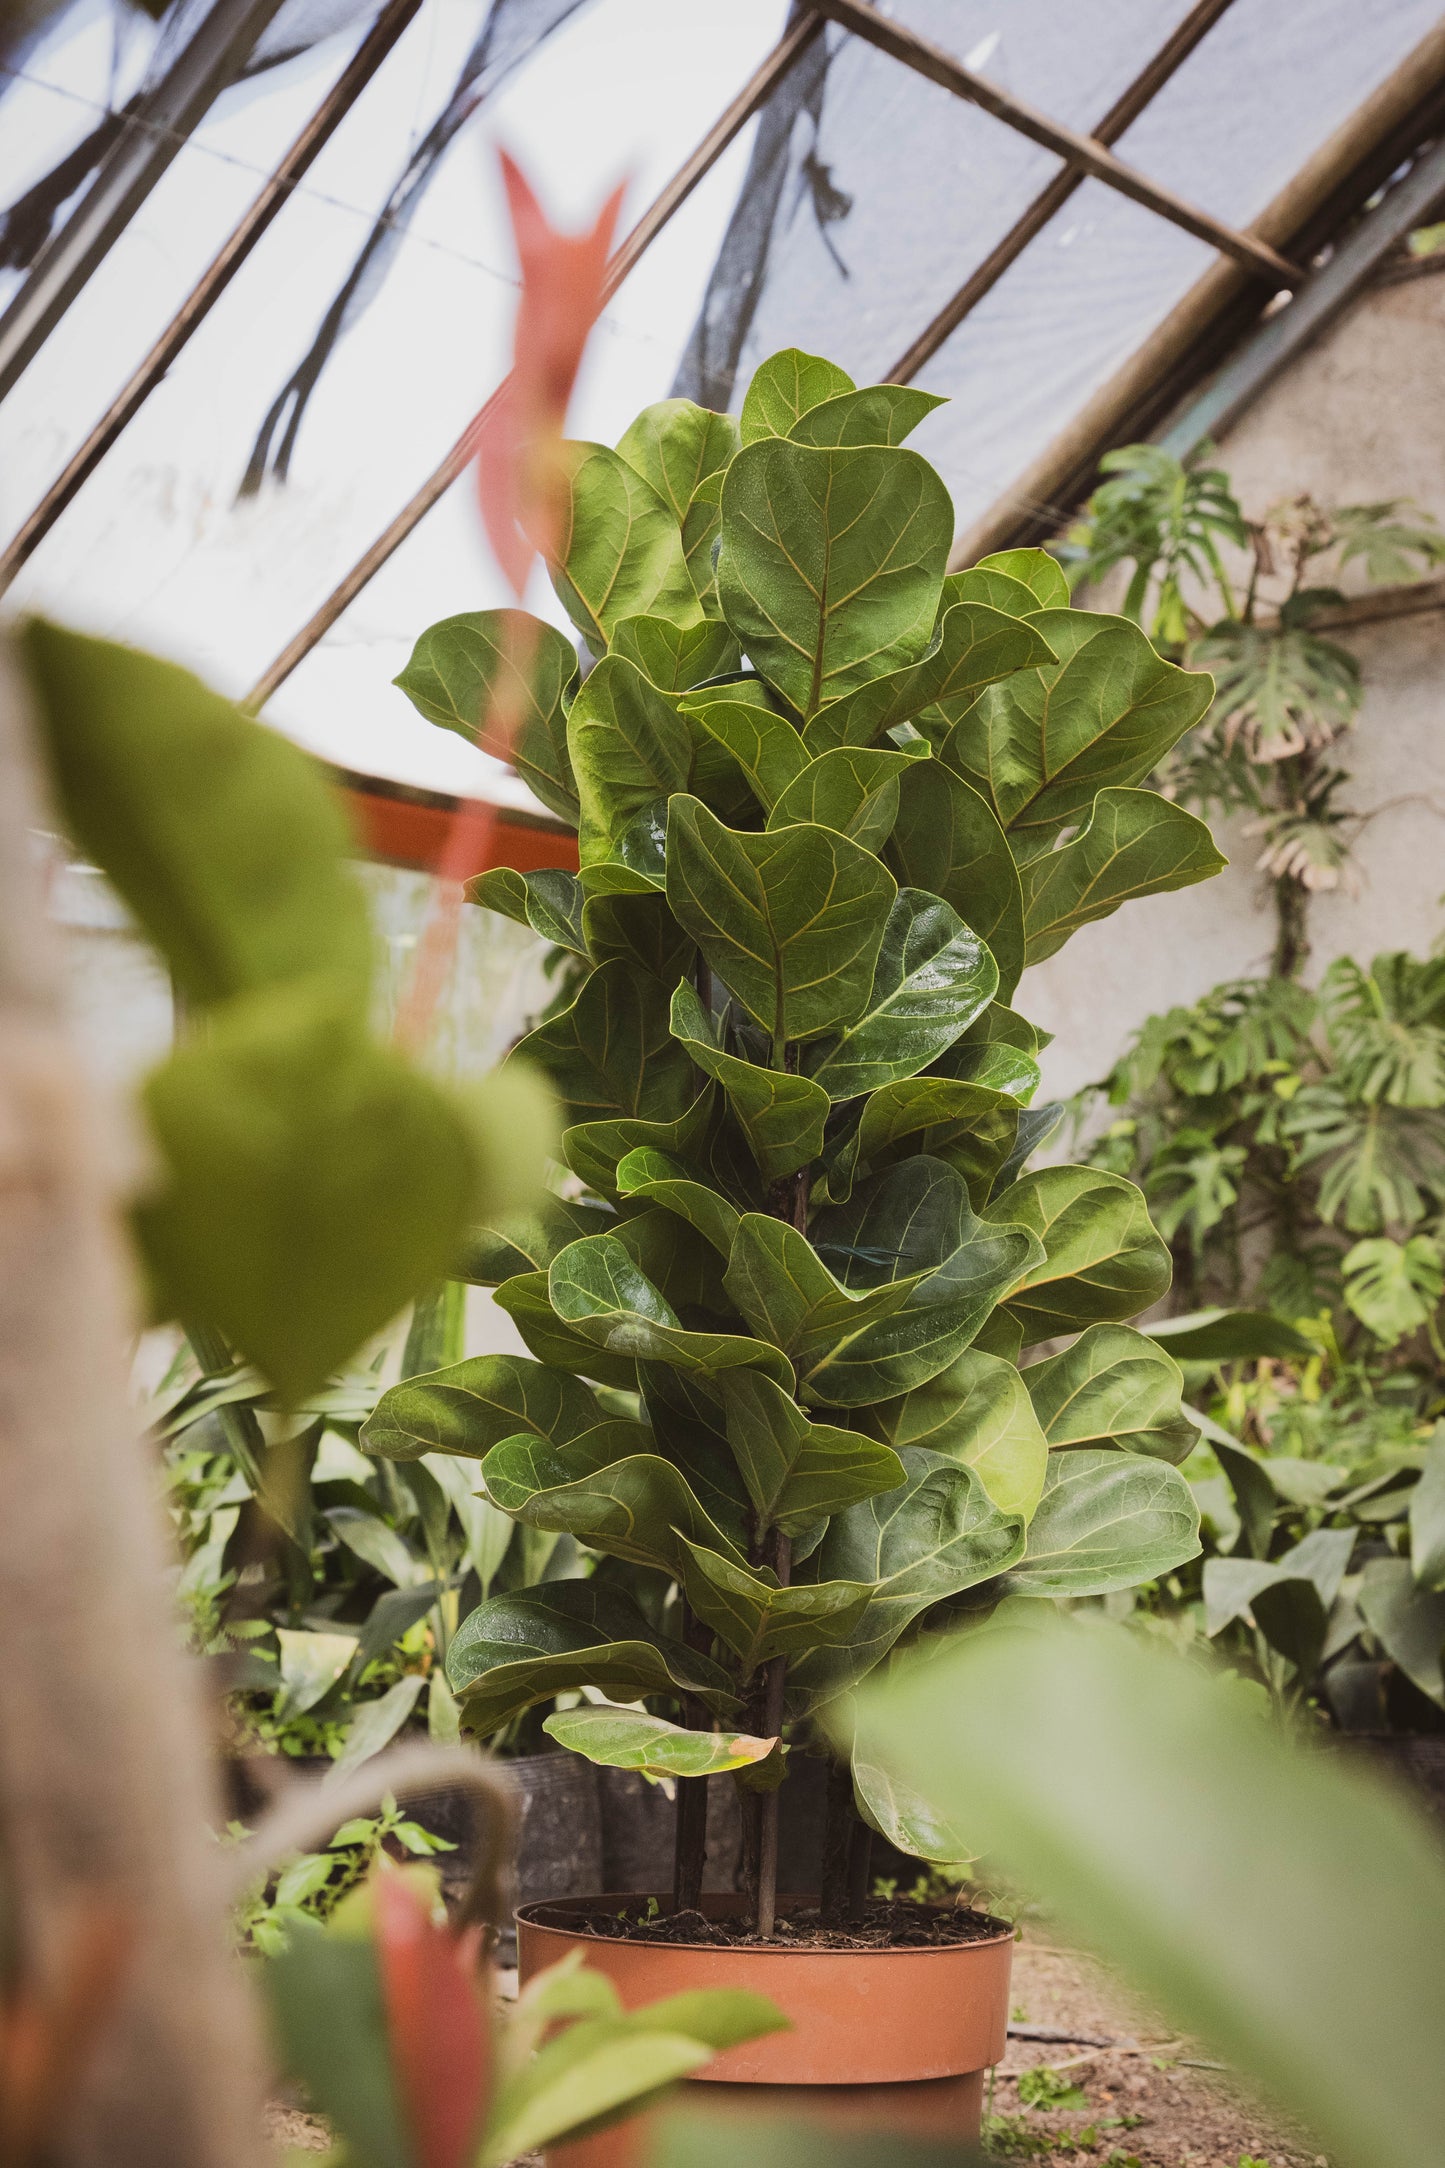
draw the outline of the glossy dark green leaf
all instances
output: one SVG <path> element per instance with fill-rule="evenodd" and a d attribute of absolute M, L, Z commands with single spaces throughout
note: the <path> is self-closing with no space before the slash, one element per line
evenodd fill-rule
<path fill-rule="evenodd" d="M 656 1200 L 627 1196 L 618 1185 L 622 1203 L 637 1206 L 615 1222 L 615 1234 L 639 1269 L 676 1313 L 704 1310 L 711 1317 L 725 1314 L 728 1306 L 722 1286 L 724 1260 L 686 1216 Z M 714 1195 L 702 1183 L 677 1183 L 677 1191 L 689 1188 L 704 1195 Z M 644 1159 L 666 1158 L 644 1146 L 637 1155 Z M 627 1154 L 619 1164 L 625 1164 L 633 1155 Z"/>
<path fill-rule="evenodd" d="M 1006 838 L 987 799 L 938 761 L 921 765 L 901 780 L 899 812 L 888 844 L 887 861 L 901 882 L 941 897 L 988 946 L 998 968 L 1000 999 L 1009 999 L 1024 965 L 1024 905 L 1019 873 Z"/>
<path fill-rule="evenodd" d="M 522 1039 L 509 1058 L 540 1070 L 554 1084 L 572 1123 L 627 1117 L 669 1123 L 684 1115 L 695 1099 L 697 1080 L 691 1064 L 670 1036 L 668 994 L 659 984 L 638 976 L 623 961 L 609 962 L 589 975 L 572 1006 Z"/>
<path fill-rule="evenodd" d="M 789 1537 L 801 1534 L 816 1521 L 877 1492 L 892 1488 L 904 1480 L 904 1468 L 895 1451 L 862 1433 L 808 1421 L 791 1397 L 758 1371 L 733 1371 L 719 1378 L 718 1387 L 726 1413 L 727 1436 L 762 1529 L 775 1524 Z"/>
<path fill-rule="evenodd" d="M 360 1019 L 368 999 L 372 946 L 364 895 L 345 859 L 353 844 L 337 800 L 308 756 L 172 663 L 31 619 L 18 636 L 59 812 L 72 839 L 108 879 L 167 962 L 182 994 L 199 1004 L 306 980 L 322 983 Z"/>
<path fill-rule="evenodd" d="M 704 409 L 684 399 L 668 399 L 642 410 L 617 445 L 620 455 L 639 472 L 671 510 L 682 534 L 685 558 L 698 596 L 706 596 L 712 584 L 711 546 L 717 531 L 717 500 L 721 476 L 739 446 L 739 427 L 731 416 Z"/>
<path fill-rule="evenodd" d="M 692 1331 L 683 1327 L 616 1237 L 603 1234 L 574 1244 L 555 1259 L 548 1273 L 549 1297 L 560 1321 L 613 1354 L 709 1374 L 746 1364 L 757 1364 L 785 1386 L 792 1384 L 791 1369 L 770 1347 L 738 1335 Z"/>
<path fill-rule="evenodd" d="M 740 1733 L 690 1730 L 639 1710 L 607 1706 L 586 1706 L 548 1716 L 541 1728 L 562 1747 L 600 1765 L 638 1771 L 652 1779 L 705 1777 L 747 1769 L 777 1753 L 779 1740 Z"/>
<path fill-rule="evenodd" d="M 567 1164 L 588 1186 L 602 1194 L 616 1192 L 616 1165 L 633 1150 L 654 1150 L 690 1160 L 705 1142 L 714 1094 L 706 1084 L 682 1114 L 671 1121 L 628 1118 L 590 1122 L 570 1127 L 563 1132 L 562 1151 Z"/>
<path fill-rule="evenodd" d="M 518 1436 L 493 1447 L 481 1466 L 488 1497 L 523 1525 L 571 1535 L 589 1547 L 680 1578 L 686 1538 L 723 1553 L 733 1552 L 727 1538 L 713 1523 L 672 1461 L 646 1451 L 598 1462 L 581 1439 L 562 1451 L 534 1438 Z"/>
<path fill-rule="evenodd" d="M 803 415 L 822 403 L 854 389 L 852 380 L 836 364 L 794 348 L 781 350 L 762 362 L 754 373 L 743 403 L 740 419 L 741 443 L 746 446 L 766 437 L 787 437 Z"/>
<path fill-rule="evenodd" d="M 685 625 L 699 620 L 703 612 L 686 562 L 682 537 L 673 509 L 624 457 L 602 445 L 578 441 L 569 445 L 566 509 L 551 570 L 554 588 L 573 622 L 597 655 L 605 652 L 615 627 L 626 618 L 655 614 Z"/>
<path fill-rule="evenodd" d="M 866 1004 L 836 1040 L 829 1041 L 810 1061 L 811 1077 L 835 1100 L 846 1100 L 914 1075 L 937 1058 L 992 1000 L 998 983 L 998 971 L 986 946 L 945 902 L 921 889 L 905 888 L 897 893 L 887 919 Z"/>
<path fill-rule="evenodd" d="M 721 1086 L 744 1131 L 763 1178 L 768 1182 L 791 1174 L 819 1156 L 831 1103 L 825 1091 L 805 1077 L 762 1067 L 720 1049 L 712 1020 L 692 986 L 684 982 L 675 989 L 671 1012 L 671 1030 L 699 1067 Z"/>
<path fill-rule="evenodd" d="M 670 989 L 691 960 L 693 947 L 673 917 L 662 892 L 642 894 L 590 896 L 583 902 L 582 928 L 593 963 L 599 966 L 616 959 L 651 974 Z"/>
<path fill-rule="evenodd" d="M 1031 1517 L 1042 1493 L 1049 1449 L 1023 1377 L 1012 1363 L 970 1347 L 938 1375 L 898 1399 L 881 1403 L 869 1412 L 868 1421 L 900 1453 L 922 1448 L 975 1469 L 993 1502 L 1003 1511 Z"/>
<path fill-rule="evenodd" d="M 1015 1138 L 1006 1158 L 998 1168 L 995 1185 L 999 1190 L 1009 1185 L 1021 1175 L 1034 1152 L 1042 1148 L 1060 1127 L 1066 1110 L 1062 1102 L 1049 1102 L 1020 1110 Z"/>
<path fill-rule="evenodd" d="M 880 1171 L 911 1150 L 942 1160 L 964 1174 L 975 1210 L 982 1209 L 1019 1132 L 1020 1112 L 1017 1101 L 1006 1093 L 980 1085 L 932 1076 L 921 1076 L 881 1086 L 864 1100 L 858 1126 L 847 1135 L 829 1163 L 825 1179 L 827 1200 L 842 1203 L 850 1196 L 853 1182 L 866 1173 Z"/>
<path fill-rule="evenodd" d="M 1288 1323 L 1264 1311 L 1214 1308 L 1150 1322 L 1141 1328 L 1179 1361 L 1209 1361 L 1304 1358 L 1313 1352 L 1313 1344 Z"/>
<path fill-rule="evenodd" d="M 513 1277 L 497 1290 L 494 1301 L 512 1320 L 524 1342 L 537 1361 L 629 1392 L 637 1387 L 636 1366 L 629 1357 L 609 1353 L 603 1346 L 563 1322 L 554 1312 L 548 1296 L 548 1274 L 541 1270 Z"/>
<path fill-rule="evenodd" d="M 935 640 L 921 660 L 867 680 L 850 693 L 820 709 L 809 721 L 805 734 L 808 751 L 818 754 L 838 745 L 866 746 L 875 743 L 881 733 L 908 721 L 926 738 L 940 746 L 986 686 L 1019 670 L 1055 662 L 1054 650 L 1032 626 L 982 603 L 964 602 L 944 610 Z"/>
<path fill-rule="evenodd" d="M 788 1354 L 805 1386 L 814 1387 L 836 1358 L 846 1359 L 870 1327 L 903 1308 L 918 1276 L 899 1279 L 853 1293 L 827 1269 L 803 1233 L 767 1214 L 753 1213 L 741 1217 L 725 1281 L 727 1294 L 755 1332 Z"/>
<path fill-rule="evenodd" d="M 871 1588 L 851 1581 L 802 1582 L 783 1588 L 772 1574 L 752 1569 L 692 1541 L 686 1545 L 681 1576 L 691 1608 L 733 1651 L 744 1679 L 774 1656 L 795 1656 L 850 1639 L 871 1597 Z"/>
<path fill-rule="evenodd" d="M 447 1677 L 470 1729 L 485 1737 L 531 1706 L 588 1684 L 620 1701 L 655 1694 L 692 1692 L 723 1719 L 738 1706 L 722 1668 L 677 1641 L 656 1632 L 627 1598 L 595 1580 L 559 1581 L 490 1599 L 468 1615 L 452 1640 L 447 1659 Z"/>
<path fill-rule="evenodd" d="M 805 409 L 785 433 L 794 442 L 823 447 L 870 445 L 898 445 L 936 408 L 947 400 L 907 385 L 883 384 L 841 391 Z"/>
<path fill-rule="evenodd" d="M 714 739 L 739 766 L 763 810 L 769 811 L 788 786 L 805 772 L 810 758 L 794 725 L 768 707 L 730 697 L 724 687 L 707 701 L 690 703 L 687 711 L 691 720 Z"/>
<path fill-rule="evenodd" d="M 1024 1553 L 1024 1526 L 1021 1516 L 1002 1512 L 992 1503 L 977 1472 L 924 1449 L 909 1455 L 907 1480 L 901 1488 L 863 1502 L 834 1517 L 808 1569 L 820 1581 L 873 1583 L 873 1592 L 846 1645 L 815 1649 L 793 1663 L 788 1688 L 805 1706 L 830 1699 L 871 1671 L 920 1612 L 1012 1567 Z"/>
<path fill-rule="evenodd" d="M 1025 1557 L 1009 1576 L 1013 1593 L 1040 1598 L 1096 1596 L 1127 1589 L 1172 1571 L 1199 1554 L 1199 1511 L 1190 1485 L 1177 1469 L 1160 1460 L 1109 1450 L 1085 1449 L 1050 1455 L 1043 1494 L 1030 1523 Z"/>
<path fill-rule="evenodd" d="M 812 761 L 784 791 L 770 811 L 767 824 L 769 829 L 809 821 L 838 831 L 873 853 L 880 851 L 896 820 L 900 778 L 914 764 L 910 758 L 897 752 L 843 747 Z"/>
<path fill-rule="evenodd" d="M 479 1459 L 501 1440 L 527 1432 L 562 1447 L 601 1427 L 608 1420 L 591 1391 L 575 1377 L 514 1354 L 497 1354 L 468 1359 L 448 1368 L 409 1379 L 385 1392 L 359 1433 L 364 1450 L 394 1460 L 412 1461 L 427 1453 L 443 1453 Z"/>
<path fill-rule="evenodd" d="M 554 627 L 514 609 L 463 613 L 440 621 L 422 634 L 406 667 L 395 682 L 427 720 L 478 744 L 494 700 L 500 712 L 519 718 L 507 744 L 506 756 L 539 800 L 562 819 L 576 825 L 579 808 L 566 742 L 566 709 L 577 680 L 577 658 L 569 640 Z M 525 670 L 519 670 L 517 658 L 528 656 Z"/>
<path fill-rule="evenodd" d="M 711 619 L 684 626 L 662 617 L 641 617 L 622 620 L 615 629 L 610 653 L 633 664 L 653 685 L 665 694 L 678 694 L 706 679 L 737 666 L 741 653 L 727 627 Z"/>
<path fill-rule="evenodd" d="M 1126 621 L 1073 610 L 1045 610 L 1030 621 L 1062 658 L 1058 664 L 1020 673 L 987 690 L 949 741 L 948 759 L 990 802 L 1018 848 L 1035 856 L 1062 827 L 1085 820 L 1099 790 L 1140 784 L 1185 731 L 1201 719 L 1212 697 L 1212 679 L 1161 661 L 1140 629 Z"/>
<path fill-rule="evenodd" d="M 211 1322 L 292 1401 L 315 1388 L 420 1289 L 442 1278 L 483 1195 L 489 1164 L 484 1138 L 445 1093 L 391 1050 L 368 1043 L 356 1019 L 297 985 L 232 1001 L 150 1077 L 143 1102 L 165 1164 L 161 1181 L 136 1206 L 136 1225 L 162 1314 Z M 540 1125 L 532 1139 L 517 1133 L 514 1178 L 530 1158 L 539 1180 L 543 1142 Z"/>
<path fill-rule="evenodd" d="M 692 737 L 686 722 L 633 662 L 611 653 L 596 665 L 576 696 L 568 721 L 568 743 L 580 801 L 579 851 L 584 865 L 606 857 L 628 823 L 638 814 L 688 787 L 692 766 Z"/>
<path fill-rule="evenodd" d="M 1182 1375 L 1173 1359 L 1141 1333 L 1122 1325 L 1102 1324 L 1089 1327 L 1068 1349 L 1028 1369 L 1023 1376 L 1051 1448 L 1113 1445 L 1180 1464 L 1199 1442 L 1200 1432 L 1181 1407 Z"/>
<path fill-rule="evenodd" d="M 583 929 L 583 893 L 578 876 L 561 869 L 546 869 L 524 874 L 509 868 L 495 868 L 469 881 L 466 892 L 470 901 L 529 927 L 547 941 L 586 957 L 588 948 Z"/>
<path fill-rule="evenodd" d="M 1213 877 L 1227 865 L 1205 822 L 1152 792 L 1135 789 L 1100 790 L 1087 825 L 1065 845 L 1031 860 L 1021 868 L 1027 965 L 1037 964 L 1056 952 L 1079 927 L 1107 916 L 1133 898 L 1172 891 Z"/>
<path fill-rule="evenodd" d="M 920 656 L 931 639 L 952 530 L 952 505 L 938 475 L 919 455 L 903 449 L 876 447 L 824 450 L 771 439 L 744 447 L 728 470 L 722 493 L 722 533 L 717 582 L 723 615 L 755 665 L 805 717 L 872 677 Z"/>
<path fill-rule="evenodd" d="M 736 1209 L 708 1185 L 692 1178 L 684 1165 L 660 1151 L 645 1148 L 632 1150 L 617 1163 L 615 1184 L 622 1196 L 648 1198 L 685 1220 L 723 1257 L 728 1256 L 740 1217 Z"/>
<path fill-rule="evenodd" d="M 1435 2154 L 1445 2114 L 1445 2069 L 1437 2052 L 1439 1952 L 1445 1937 L 1445 1879 L 1438 1842 L 1421 1818 L 1332 1753 L 1302 1753 L 1284 1726 L 1264 1721 L 1238 1688 L 1125 1631 L 1083 1632 L 1044 1620 L 1032 1630 L 964 1637 L 938 1661 L 872 1690 L 860 1712 L 858 1749 L 967 1826 L 976 1841 L 1059 1919 L 1063 1936 L 1091 1947 L 1176 2027 L 1267 2087 L 1313 2133 L 1313 2144 L 1350 2168 L 1416 2168 Z"/>
<path fill-rule="evenodd" d="M 1445 1594 L 1425 1590 L 1416 1584 L 1408 1559 L 1373 1558 L 1364 1567 L 1356 1600 L 1362 1617 L 1384 1652 L 1417 1689 L 1445 1709 Z"/>
<path fill-rule="evenodd" d="M 719 1389 L 723 1378 L 742 1374 L 728 1371 L 713 1377 L 649 1363 L 638 1365 L 637 1374 L 643 1406 L 653 1429 L 654 1448 L 679 1467 L 705 1511 L 740 1554 L 746 1555 L 750 1541 L 750 1502 L 728 1440 Z"/>
<path fill-rule="evenodd" d="M 587 900 L 662 894 L 665 883 L 667 800 L 657 799 L 644 806 L 623 823 L 604 855 L 592 857 L 581 865 L 580 877 Z"/>
<path fill-rule="evenodd" d="M 1045 1255 L 1023 1278 L 1008 1306 L 1024 1327 L 1025 1344 L 1100 1322 L 1128 1319 L 1160 1299 L 1171 1283 L 1169 1251 L 1150 1222 L 1143 1194 L 1127 1179 L 1092 1168 L 1057 1166 L 1030 1172 L 991 1201 L 987 1216 L 996 1223 L 1027 1227 L 1041 1242 Z"/>
<path fill-rule="evenodd" d="M 669 816 L 667 895 L 674 914 L 748 1012 L 779 1042 L 815 1038 L 852 1020 L 865 1001 L 896 885 L 875 857 L 833 831 L 808 824 L 752 835 L 726 829 L 693 797 L 674 799 Z"/>

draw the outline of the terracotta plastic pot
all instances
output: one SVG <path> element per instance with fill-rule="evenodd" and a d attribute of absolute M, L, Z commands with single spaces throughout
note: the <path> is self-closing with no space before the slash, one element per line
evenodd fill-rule
<path fill-rule="evenodd" d="M 583 1904 L 565 1899 L 526 1904 L 517 1913 L 521 1981 L 577 1950 L 614 1983 L 626 2008 L 702 1987 L 743 1987 L 768 1995 L 791 2021 L 791 2029 L 721 2053 L 690 2085 L 711 2086 L 730 2112 L 787 2111 L 923 2137 L 975 2140 L 980 2133 L 984 2072 L 1005 2054 L 1013 1936 L 1006 1924 L 980 1940 L 941 1947 L 838 1951 L 788 1947 L 721 1948 L 627 1942 L 593 1934 L 584 1924 L 591 1905 L 617 1909 L 637 1899 L 611 1894 Z M 643 2168 L 648 2117 L 548 2151 L 549 2168 Z M 701 1907 L 709 1918 L 737 1916 L 741 1897 L 705 1894 Z M 816 1900 L 795 1897 L 778 1900 L 783 1912 Z"/>

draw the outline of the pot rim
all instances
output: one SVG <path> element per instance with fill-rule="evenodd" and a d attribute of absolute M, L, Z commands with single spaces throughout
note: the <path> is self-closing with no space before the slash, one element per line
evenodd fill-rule
<path fill-rule="evenodd" d="M 772 1959 L 813 1960 L 922 1958 L 953 1959 L 1015 1939 L 1015 1927 L 988 1914 L 977 1915 L 991 1921 L 996 1931 L 956 1943 L 856 1949 L 791 1946 L 760 1941 L 721 1946 L 705 1942 L 652 1942 L 600 1934 L 585 1922 L 556 1916 L 560 1913 L 655 1900 L 662 1905 L 671 1903 L 670 1894 L 659 1892 L 601 1892 L 594 1895 L 535 1899 L 514 1908 L 514 1920 L 535 1931 L 590 1941 L 612 1949 L 694 1951 L 716 1958 L 727 1956 Z M 954 1908 L 895 1899 L 909 1914 L 936 1917 L 950 1913 Z M 817 1903 L 816 1893 L 778 1893 L 779 1909 L 794 1909 Z M 704 1893 L 704 1905 L 728 1899 L 732 1893 Z"/>

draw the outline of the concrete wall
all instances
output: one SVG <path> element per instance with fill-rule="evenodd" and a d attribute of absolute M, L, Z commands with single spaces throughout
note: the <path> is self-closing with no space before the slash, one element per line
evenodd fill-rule
<path fill-rule="evenodd" d="M 1445 279 L 1442 274 L 1369 291 L 1323 341 L 1302 356 L 1221 441 L 1220 458 L 1248 515 L 1306 490 L 1328 505 L 1410 496 L 1445 522 Z M 1360 661 L 1367 690 L 1356 729 L 1337 756 L 1354 780 L 1343 801 L 1361 813 L 1379 809 L 1358 840 L 1364 888 L 1358 900 L 1331 893 L 1312 902 L 1312 980 L 1336 954 L 1405 947 L 1427 951 L 1445 922 L 1445 619 L 1444 612 L 1359 628 L 1346 640 Z M 1078 934 L 1059 955 L 1026 974 L 1017 997 L 1022 1012 L 1058 1035 L 1045 1057 L 1046 1090 L 1068 1095 L 1107 1070 L 1130 1034 L 1149 1013 L 1193 999 L 1218 981 L 1258 969 L 1272 947 L 1272 917 L 1255 864 L 1260 844 L 1225 822 L 1217 831 L 1230 868 L 1214 881 L 1176 895 L 1140 901 Z"/>

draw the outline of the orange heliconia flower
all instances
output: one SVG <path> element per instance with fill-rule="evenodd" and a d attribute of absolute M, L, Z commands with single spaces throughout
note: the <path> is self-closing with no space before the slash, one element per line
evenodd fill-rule
<path fill-rule="evenodd" d="M 482 429 L 478 453 L 478 481 L 482 517 L 496 558 L 520 600 L 537 550 L 553 554 L 561 520 L 561 452 L 566 414 L 588 336 L 604 303 L 607 265 L 625 187 L 619 186 L 606 201 L 592 227 L 580 235 L 563 234 L 551 226 L 536 195 L 514 160 L 503 150 L 500 161 L 521 272 L 521 296 L 516 323 L 513 368 Z"/>

